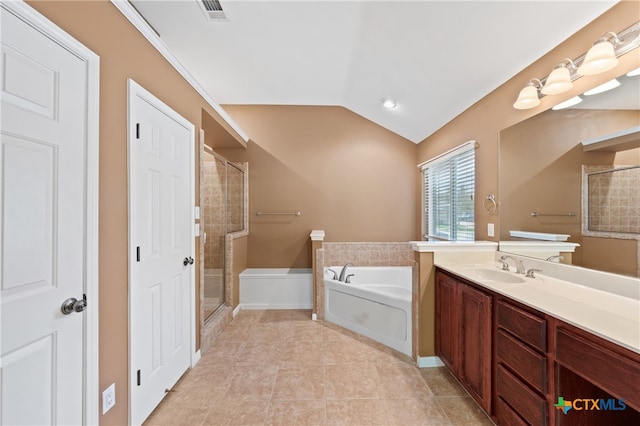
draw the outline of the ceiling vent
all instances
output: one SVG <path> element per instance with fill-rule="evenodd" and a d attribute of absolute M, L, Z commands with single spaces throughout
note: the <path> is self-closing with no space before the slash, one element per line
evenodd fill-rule
<path fill-rule="evenodd" d="M 219 21 L 229 21 L 218 0 L 197 0 L 201 8 L 206 17 L 210 20 Z"/>

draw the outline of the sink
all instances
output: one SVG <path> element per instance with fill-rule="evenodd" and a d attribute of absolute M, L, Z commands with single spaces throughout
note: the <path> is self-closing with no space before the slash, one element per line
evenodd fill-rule
<path fill-rule="evenodd" d="M 508 283 L 524 283 L 525 281 L 522 277 L 515 275 L 511 273 L 495 269 L 479 268 L 473 270 L 473 275 L 479 279 L 497 282 Z"/>

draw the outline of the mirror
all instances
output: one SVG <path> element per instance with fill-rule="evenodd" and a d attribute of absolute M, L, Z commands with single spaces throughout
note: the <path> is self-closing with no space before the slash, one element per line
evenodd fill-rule
<path fill-rule="evenodd" d="M 545 259 L 558 254 L 550 260 L 631 276 L 640 276 L 640 234 L 638 230 L 640 218 L 640 135 L 637 128 L 640 124 L 640 76 L 623 75 L 616 79 L 622 84 L 615 89 L 592 96 L 581 95 L 582 102 L 570 108 L 546 111 L 501 131 L 499 145 L 499 201 L 501 250 Z M 529 231 L 535 233 L 524 238 L 512 235 L 511 231 Z M 557 242 L 566 237 L 569 244 Z M 630 134 L 623 137 L 614 138 L 625 132 Z"/>

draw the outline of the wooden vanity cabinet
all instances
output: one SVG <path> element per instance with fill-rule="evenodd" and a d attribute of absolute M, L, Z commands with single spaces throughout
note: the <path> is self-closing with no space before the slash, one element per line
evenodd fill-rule
<path fill-rule="evenodd" d="M 436 317 L 436 353 L 470 394 L 498 425 L 538 426 L 543 425 L 565 426 L 640 425 L 640 354 L 632 351 L 565 322 L 437 268 L 435 277 Z M 596 399 L 606 399 L 609 409 L 591 411 L 583 408 L 587 402 Z M 566 401 L 577 401 L 578 406 L 565 414 L 554 406 L 560 396 Z M 623 411 L 619 400 L 623 400 L 626 407 Z"/>
<path fill-rule="evenodd" d="M 543 316 L 515 305 L 506 299 L 499 298 L 496 304 L 495 325 L 495 391 L 496 395 L 495 414 L 498 424 L 513 424 L 513 418 L 517 417 L 521 423 L 533 426 L 548 424 L 548 409 L 546 401 L 548 388 L 547 349 L 547 321 Z"/>
<path fill-rule="evenodd" d="M 480 290 L 461 279 L 436 270 L 436 352 L 445 364 L 454 374 L 469 393 L 487 413 L 491 413 L 491 335 L 492 313 L 492 296 Z"/>

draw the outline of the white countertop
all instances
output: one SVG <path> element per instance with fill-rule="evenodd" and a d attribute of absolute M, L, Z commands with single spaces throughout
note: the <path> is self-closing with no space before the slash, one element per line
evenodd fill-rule
<path fill-rule="evenodd" d="M 506 273 L 524 279 L 524 283 L 506 283 L 480 278 L 475 271 L 482 269 L 493 269 L 500 270 L 499 263 L 469 264 L 440 263 L 436 262 L 436 266 L 462 277 L 490 290 L 508 297 L 530 307 L 559 319 L 640 354 L 640 299 L 628 297 L 536 273 L 536 278 L 529 278 L 510 272 Z"/>

